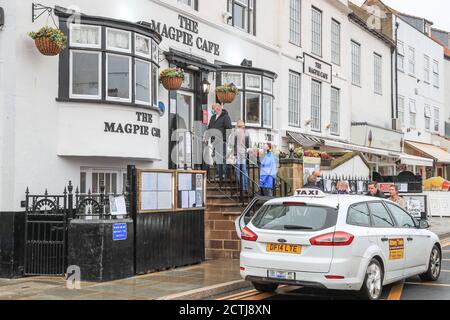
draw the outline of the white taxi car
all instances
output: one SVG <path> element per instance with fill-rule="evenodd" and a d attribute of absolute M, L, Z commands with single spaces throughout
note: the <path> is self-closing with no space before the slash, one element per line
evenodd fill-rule
<path fill-rule="evenodd" d="M 264 292 L 275 291 L 279 284 L 284 284 L 338 290 L 347 290 L 358 291 L 363 297 L 373 300 L 380 299 L 383 286 L 418 274 L 424 280 L 435 281 L 439 278 L 441 269 L 441 246 L 438 236 L 428 230 L 429 226 L 426 220 L 417 221 L 405 211 L 391 201 L 372 197 L 349 195 L 326 195 L 320 191 L 312 189 L 301 189 L 296 191 L 297 196 L 275 199 L 255 198 L 236 221 L 236 230 L 242 241 L 240 260 L 241 276 L 252 283 L 257 290 Z"/>

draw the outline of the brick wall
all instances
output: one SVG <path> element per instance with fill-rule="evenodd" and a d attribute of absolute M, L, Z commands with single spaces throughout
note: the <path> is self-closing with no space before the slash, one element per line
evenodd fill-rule
<path fill-rule="evenodd" d="M 239 259 L 240 249 L 240 240 L 237 236 L 235 229 L 234 222 L 239 215 L 240 212 L 232 212 L 222 211 L 225 209 L 215 208 L 213 209 L 207 209 L 205 216 L 205 235 L 206 257 L 208 259 Z"/>

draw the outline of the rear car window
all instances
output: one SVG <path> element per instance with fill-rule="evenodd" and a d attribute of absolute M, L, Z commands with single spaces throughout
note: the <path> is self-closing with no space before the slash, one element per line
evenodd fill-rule
<path fill-rule="evenodd" d="M 270 205 L 263 207 L 259 213 L 255 217 L 252 222 L 254 226 L 260 229 L 294 231 L 317 231 L 326 229 L 336 225 L 338 213 L 337 214 L 337 209 L 328 207 L 301 205 L 283 205 Z"/>
<path fill-rule="evenodd" d="M 371 226 L 370 225 L 370 214 L 367 206 L 365 203 L 361 203 L 353 206 L 350 208 L 347 217 L 347 223 L 351 225 L 367 227 Z"/>

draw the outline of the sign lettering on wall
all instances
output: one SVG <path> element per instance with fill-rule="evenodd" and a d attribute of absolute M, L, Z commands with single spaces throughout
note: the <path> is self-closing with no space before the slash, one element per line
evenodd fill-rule
<path fill-rule="evenodd" d="M 151 127 L 147 125 L 126 123 L 125 124 L 112 122 L 104 122 L 104 132 L 139 135 L 148 136 L 150 135 L 154 137 L 160 138 L 161 134 L 160 129 L 155 127 Z M 151 114 L 140 112 L 136 112 L 137 122 L 143 123 L 147 123 L 152 124 L 153 122 L 153 115 Z"/>
<path fill-rule="evenodd" d="M 309 55 L 305 53 L 304 56 L 304 73 L 309 75 L 321 81 L 326 81 L 324 82 L 332 83 L 332 65 L 324 62 Z"/>
<path fill-rule="evenodd" d="M 190 47 L 195 47 L 200 50 L 219 56 L 220 54 L 220 45 L 214 42 L 208 40 L 198 35 L 199 33 L 199 22 L 179 14 L 178 18 L 179 24 L 177 27 L 171 26 L 151 19 L 150 27 L 155 31 L 162 35 L 161 36 L 177 42 L 186 45 Z"/>

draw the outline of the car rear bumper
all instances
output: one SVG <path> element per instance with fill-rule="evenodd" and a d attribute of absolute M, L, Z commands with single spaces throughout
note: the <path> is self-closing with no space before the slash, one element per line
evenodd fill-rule
<path fill-rule="evenodd" d="M 244 280 L 265 283 L 274 283 L 292 285 L 296 285 L 306 287 L 336 290 L 347 290 L 356 291 L 360 289 L 364 280 L 365 272 L 360 268 L 351 265 L 350 260 L 346 263 L 342 262 L 336 265 L 332 263 L 330 272 L 326 273 L 300 272 L 293 270 L 280 270 L 283 271 L 290 271 L 295 272 L 295 280 L 287 280 L 268 278 L 268 271 L 271 268 L 255 267 L 251 267 L 243 264 L 241 259 L 241 266 L 244 270 L 241 269 L 241 276 Z M 325 277 L 328 275 L 335 275 L 344 276 L 344 279 L 329 279 Z M 354 269 L 360 269 L 361 271 L 357 271 Z M 353 269 L 357 272 L 352 272 Z"/>

